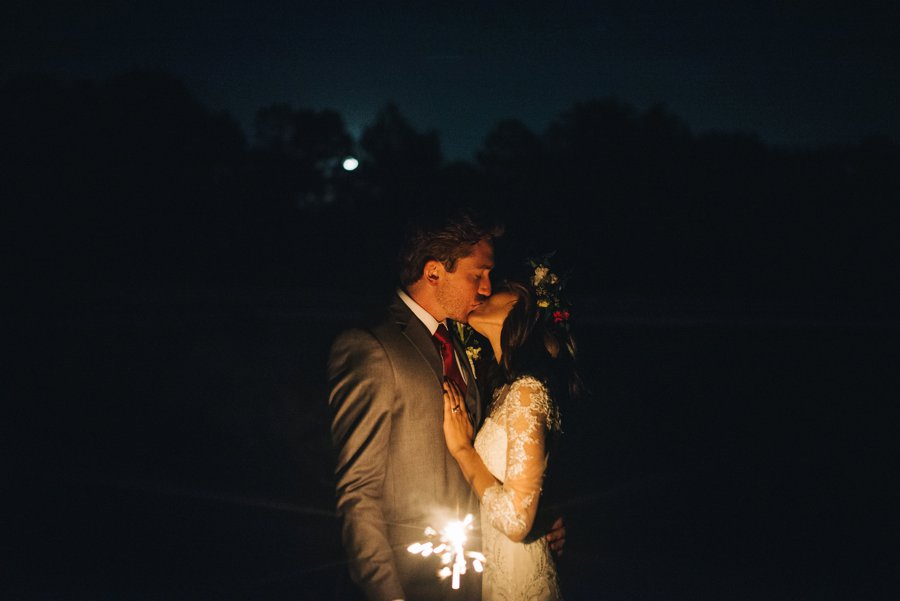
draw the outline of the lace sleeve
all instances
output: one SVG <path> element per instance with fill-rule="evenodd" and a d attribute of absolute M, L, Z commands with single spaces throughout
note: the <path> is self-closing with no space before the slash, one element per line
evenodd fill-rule
<path fill-rule="evenodd" d="M 531 529 L 536 515 L 539 496 L 547 463 L 545 440 L 548 429 L 559 429 L 559 416 L 549 398 L 545 387 L 534 378 L 523 378 L 513 383 L 501 408 L 505 421 L 507 441 L 506 469 L 504 483 L 491 486 L 485 490 L 482 500 L 482 512 L 493 526 L 515 541 L 522 541 Z"/>

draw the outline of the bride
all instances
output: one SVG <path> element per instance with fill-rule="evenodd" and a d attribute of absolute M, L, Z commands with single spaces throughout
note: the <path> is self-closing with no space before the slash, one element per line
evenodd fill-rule
<path fill-rule="evenodd" d="M 559 404 L 578 395 L 581 389 L 580 380 L 574 368 L 574 343 L 569 333 L 568 314 L 560 304 L 558 279 L 545 268 L 539 266 L 530 286 L 512 282 L 496 292 L 470 314 L 468 324 L 490 342 L 496 361 L 489 382 L 493 391 L 488 416 L 473 443 L 473 427 L 466 412 L 459 409 L 462 398 L 458 389 L 450 381 L 444 384 L 444 430 L 447 446 L 481 503 L 483 552 L 487 559 L 483 579 L 483 600 L 561 600 L 556 567 L 545 537 L 529 536 L 536 518 L 542 485 L 548 462 L 548 437 L 561 432 Z"/>

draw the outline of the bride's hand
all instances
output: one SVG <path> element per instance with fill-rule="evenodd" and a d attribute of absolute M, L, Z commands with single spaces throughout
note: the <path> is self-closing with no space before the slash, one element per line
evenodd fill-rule
<path fill-rule="evenodd" d="M 458 453 L 472 448 L 472 441 L 474 433 L 474 429 L 467 412 L 462 395 L 457 386 L 449 380 L 445 380 L 443 385 L 444 395 L 444 414 L 443 429 L 447 446 L 451 454 L 455 457 Z"/>

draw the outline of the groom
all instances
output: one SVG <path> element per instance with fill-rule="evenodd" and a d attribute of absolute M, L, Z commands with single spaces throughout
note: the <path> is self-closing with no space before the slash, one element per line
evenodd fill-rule
<path fill-rule="evenodd" d="M 466 407 L 477 427 L 481 423 L 483 407 L 473 373 L 458 340 L 451 336 L 455 356 L 442 361 L 439 338 L 445 330 L 454 331 L 452 321 L 466 322 L 470 312 L 491 294 L 490 274 L 494 266 L 493 241 L 503 229 L 481 225 L 465 214 L 439 223 L 418 227 L 407 237 L 401 258 L 399 289 L 385 312 L 338 336 L 331 348 L 327 369 L 332 439 L 336 452 L 336 497 L 351 578 L 370 601 L 461 599 L 480 599 L 481 579 L 470 569 L 458 592 L 437 578 L 435 561 L 410 554 L 405 547 L 423 539 L 426 525 L 440 527 L 446 518 L 461 519 L 468 513 L 478 514 L 478 502 L 444 443 L 442 382 L 445 376 L 463 380 Z M 547 536 L 553 545 L 561 549 L 565 530 L 560 526 Z"/>

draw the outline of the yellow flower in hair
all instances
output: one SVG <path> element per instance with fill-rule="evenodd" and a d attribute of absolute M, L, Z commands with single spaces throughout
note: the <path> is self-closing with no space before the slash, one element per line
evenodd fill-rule
<path fill-rule="evenodd" d="M 549 260 L 556 253 L 549 253 L 537 259 L 529 259 L 528 261 L 534 273 L 530 279 L 536 299 L 536 304 L 544 320 L 551 325 L 568 330 L 569 326 L 569 305 L 567 301 L 561 294 L 567 279 L 566 275 L 561 276 L 551 270 Z"/>

